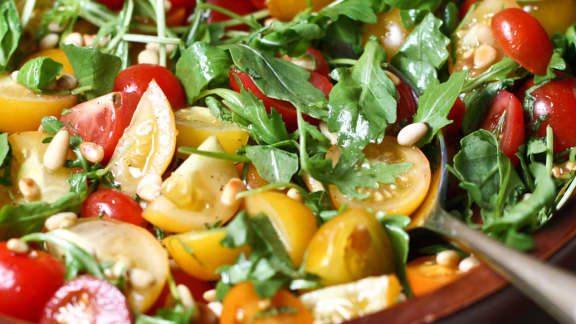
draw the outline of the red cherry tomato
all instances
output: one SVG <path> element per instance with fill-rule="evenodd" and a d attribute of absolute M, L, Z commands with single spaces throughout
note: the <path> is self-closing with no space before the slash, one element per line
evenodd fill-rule
<path fill-rule="evenodd" d="M 188 287 L 193 297 L 196 302 L 206 303 L 208 302 L 204 300 L 203 296 L 205 292 L 214 288 L 213 285 L 206 281 L 203 281 L 193 277 L 178 269 L 179 270 L 171 270 L 171 274 L 176 285 L 182 284 Z M 155 303 L 148 312 L 150 314 L 155 314 L 156 311 L 164 307 L 167 301 L 167 297 L 169 296 L 169 288 L 167 283 L 162 292 Z"/>
<path fill-rule="evenodd" d="M 546 128 L 549 124 L 552 128 L 555 136 L 555 152 L 561 152 L 572 147 L 576 146 L 576 78 L 567 78 L 565 79 L 552 81 L 546 84 L 532 92 L 532 96 L 536 99 L 533 106 L 534 116 L 534 120 L 543 120 L 536 134 L 542 136 L 546 136 Z"/>
<path fill-rule="evenodd" d="M 498 138 L 501 151 L 511 160 L 514 165 L 517 165 L 519 159 L 514 155 L 518 152 L 518 148 L 524 143 L 525 135 L 525 128 L 523 110 L 522 104 L 515 95 L 507 91 L 500 91 L 495 98 L 487 115 L 487 117 L 482 124 L 482 128 L 490 131 L 496 133 Z"/>
<path fill-rule="evenodd" d="M 473 5 L 482 0 L 466 0 L 460 7 L 460 11 L 459 16 L 460 14 L 460 19 L 463 19 L 466 15 L 472 6 Z"/>
<path fill-rule="evenodd" d="M 295 107 L 290 102 L 274 99 L 266 96 L 257 86 L 248 74 L 232 69 L 230 70 L 230 84 L 233 89 L 239 92 L 241 88 L 236 79 L 237 76 L 243 87 L 252 92 L 257 98 L 261 100 L 269 112 L 272 107 L 276 109 L 282 116 L 283 121 L 285 122 L 289 131 L 292 131 L 298 128 L 297 113 Z M 310 82 L 325 93 L 327 98 L 333 86 L 327 77 L 315 72 L 310 72 Z M 313 124 L 318 124 L 318 120 L 304 114 L 304 119 Z"/>
<path fill-rule="evenodd" d="M 142 209 L 138 203 L 130 197 L 119 191 L 108 189 L 101 189 L 89 195 L 82 205 L 81 214 L 82 217 L 103 217 L 109 219 L 113 219 L 124 222 L 130 223 L 136 225 L 141 226 L 146 223 L 142 215 Z"/>
<path fill-rule="evenodd" d="M 196 0 L 170 0 L 171 5 L 172 3 L 172 8 L 177 8 L 184 7 L 190 9 L 194 9 L 194 8 L 196 5 Z"/>
<path fill-rule="evenodd" d="M 173 7 L 166 15 L 166 22 L 167 26 L 171 27 L 178 26 L 182 26 L 186 24 L 187 19 L 188 15 L 188 11 L 186 7 Z"/>
<path fill-rule="evenodd" d="M 398 96 L 397 105 L 397 123 L 398 127 L 402 127 L 402 126 L 407 124 L 412 123 L 414 115 L 416 114 L 418 106 L 415 94 L 408 85 L 402 82 L 396 86 Z"/>
<path fill-rule="evenodd" d="M 104 5 L 110 9 L 111 10 L 116 11 L 122 9 L 123 6 L 125 1 L 123 0 L 96 0 L 100 3 Z"/>
<path fill-rule="evenodd" d="M 257 10 L 252 3 L 251 0 L 233 0 L 235 1 L 227 0 L 207 0 L 206 3 L 218 6 L 231 11 L 237 14 L 242 16 L 247 15 Z M 208 19 L 208 23 L 223 21 L 231 19 L 230 17 L 218 11 L 212 10 Z M 244 26 L 237 26 L 230 29 L 243 30 L 249 30 L 248 26 L 242 25 Z"/>
<path fill-rule="evenodd" d="M 125 128 L 129 123 L 130 119 L 124 120 L 121 112 L 122 104 L 121 95 L 117 93 L 106 95 L 80 104 L 72 108 L 70 112 L 61 117 L 61 120 L 72 133 L 81 136 L 83 140 L 95 143 L 102 146 L 104 150 L 104 163 L 110 159 L 119 140 L 122 135 Z"/>
<path fill-rule="evenodd" d="M 263 9 L 267 8 L 266 1 L 267 0 L 251 0 L 251 2 L 255 8 L 259 9 Z"/>
<path fill-rule="evenodd" d="M 119 289 L 107 282 L 84 274 L 69 282 L 58 290 L 46 305 L 42 314 L 39 324 L 68 323 L 91 323 L 102 324 L 106 323 L 125 324 L 131 324 L 131 315 L 125 297 Z"/>
<path fill-rule="evenodd" d="M 36 251 L 37 256 L 31 258 L 30 254 L 17 254 L 7 249 L 6 242 L 0 242 L 0 313 L 17 318 L 29 321 L 38 322 L 44 306 L 58 288 L 64 284 L 65 270 L 65 265 L 53 257 L 41 251 Z"/>
<path fill-rule="evenodd" d="M 173 109 L 176 110 L 186 106 L 186 98 L 185 93 L 179 81 L 174 74 L 162 66 L 150 64 L 138 64 L 127 68 L 119 73 L 115 80 L 114 86 L 114 90 L 122 93 L 122 119 L 124 122 L 123 128 L 127 127 L 142 95 L 147 89 L 149 84 L 152 80 L 156 81 L 167 97 Z"/>
<path fill-rule="evenodd" d="M 545 30 L 536 18 L 518 8 L 510 8 L 499 12 L 492 18 L 492 31 L 496 40 L 506 54 L 512 58 L 527 70 L 535 74 L 541 75 L 546 73 L 548 64 L 553 53 L 553 46 Z"/>
<path fill-rule="evenodd" d="M 312 56 L 313 56 L 316 62 L 316 68 L 314 71 L 323 75 L 328 76 L 330 72 L 328 64 L 323 54 L 318 50 L 314 48 L 311 47 L 307 49 L 307 53 Z"/>
<path fill-rule="evenodd" d="M 462 127 L 462 125 L 466 111 L 464 103 L 459 97 L 457 99 L 449 114 L 447 118 L 454 121 L 443 130 L 447 136 L 453 136 L 458 135 Z"/>

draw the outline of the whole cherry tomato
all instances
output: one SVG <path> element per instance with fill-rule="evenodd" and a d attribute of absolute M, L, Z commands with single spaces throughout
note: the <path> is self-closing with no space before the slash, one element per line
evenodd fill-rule
<path fill-rule="evenodd" d="M 496 134 L 501 150 L 512 162 L 516 166 L 519 161 L 515 154 L 518 152 L 518 148 L 524 143 L 525 135 L 524 113 L 522 105 L 518 98 L 513 94 L 507 91 L 500 91 L 495 98 L 485 119 L 481 127 Z"/>
<path fill-rule="evenodd" d="M 81 217 L 103 217 L 106 219 L 113 219 L 141 226 L 146 223 L 142 215 L 142 209 L 136 201 L 127 195 L 117 190 L 105 189 L 101 189 L 88 196 L 82 205 L 81 212 Z"/>
<path fill-rule="evenodd" d="M 473 5 L 482 0 L 466 0 L 460 7 L 460 19 L 462 19 L 465 17 L 469 10 L 472 6 Z"/>
<path fill-rule="evenodd" d="M 545 74 L 553 52 L 553 46 L 546 31 L 536 18 L 518 8 L 510 8 L 501 11 L 494 16 L 492 20 L 492 31 L 496 40 L 505 53 L 512 58 L 530 72 L 540 75 Z"/>
<path fill-rule="evenodd" d="M 68 323 L 104 323 L 127 324 L 131 323 L 131 314 L 126 301 L 125 297 L 120 290 L 113 285 L 104 280 L 100 280 L 90 276 L 80 276 L 58 289 L 54 295 L 48 302 L 43 311 L 39 324 Z"/>
<path fill-rule="evenodd" d="M 535 90 L 531 95 L 536 99 L 533 105 L 534 119 L 542 121 L 539 128 L 535 134 L 542 136 L 546 136 L 546 128 L 549 124 L 553 129 L 555 142 L 555 151 L 560 152 L 570 148 L 576 146 L 576 114 L 576 78 L 571 77 L 563 79 L 552 81 Z M 528 86 L 533 84 L 532 80 Z"/>
<path fill-rule="evenodd" d="M 51 256 L 41 251 L 36 251 L 37 255 L 33 257 L 29 254 L 18 254 L 7 249 L 6 242 L 0 242 L 0 277 L 2 281 L 0 285 L 0 313 L 17 318 L 35 322 L 39 320 L 43 308 L 46 303 L 58 288 L 64 284 L 64 280 L 66 268 L 63 263 Z"/>
<path fill-rule="evenodd" d="M 295 108 L 290 102 L 274 99 L 266 96 L 257 86 L 248 74 L 231 68 L 230 75 L 230 85 L 234 90 L 239 92 L 241 88 L 236 79 L 237 76 L 243 87 L 252 92 L 258 99 L 262 100 L 268 111 L 273 107 L 281 114 L 284 122 L 286 123 L 288 130 L 292 131 L 298 128 L 297 113 Z M 316 72 L 310 72 L 310 82 L 325 93 L 327 98 L 332 88 L 332 84 L 328 78 Z M 319 122 L 310 116 L 304 115 L 304 119 L 311 123 L 316 124 Z"/>
<path fill-rule="evenodd" d="M 142 95 L 147 89 L 150 82 L 154 79 L 158 84 L 168 99 L 173 109 L 176 110 L 186 106 L 186 98 L 185 93 L 179 81 L 174 74 L 162 66 L 150 64 L 138 64 L 127 68 L 119 73 L 114 82 L 114 91 L 122 93 L 121 119 L 123 122 L 123 129 L 128 126 L 136 109 Z"/>

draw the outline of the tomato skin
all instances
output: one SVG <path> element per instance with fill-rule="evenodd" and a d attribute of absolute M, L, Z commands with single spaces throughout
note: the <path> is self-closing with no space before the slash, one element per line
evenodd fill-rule
<path fill-rule="evenodd" d="M 112 219 L 133 224 L 138 226 L 142 226 L 146 223 L 142 215 L 142 209 L 137 202 L 127 195 L 119 191 L 108 189 L 101 189 L 89 195 L 82 205 L 81 212 L 82 217 L 102 217 L 106 219 Z"/>
<path fill-rule="evenodd" d="M 552 81 L 546 84 L 532 92 L 532 96 L 536 98 L 533 108 L 535 120 L 544 119 L 547 115 L 547 119 L 542 122 L 536 134 L 543 137 L 546 137 L 546 128 L 549 124 L 552 128 L 555 136 L 554 151 L 561 152 L 576 145 L 576 116 L 576 78 L 569 77 L 565 79 Z"/>
<path fill-rule="evenodd" d="M 66 268 L 63 263 L 51 256 L 41 251 L 35 251 L 38 255 L 34 258 L 27 254 L 17 254 L 7 249 L 6 242 L 0 242 L 0 278 L 2 278 L 2 283 L 0 286 L 0 313 L 24 320 L 36 322 L 40 317 L 44 306 L 52 296 L 55 291 L 64 284 L 64 280 Z"/>
<path fill-rule="evenodd" d="M 122 9 L 123 6 L 125 1 L 123 0 L 96 0 L 100 3 L 104 5 L 110 9 L 111 10 L 116 11 Z"/>
<path fill-rule="evenodd" d="M 48 324 L 59 323 L 64 321 L 68 323 L 78 322 L 83 322 L 99 324 L 111 323 L 122 324 L 131 324 L 131 314 L 123 294 L 114 286 L 106 281 L 97 279 L 91 276 L 83 275 L 69 282 L 58 290 L 46 305 L 43 312 L 40 324 Z"/>
<path fill-rule="evenodd" d="M 294 106 L 290 102 L 274 99 L 267 96 L 260 90 L 248 74 L 231 68 L 230 75 L 230 85 L 234 91 L 240 92 L 241 87 L 237 82 L 236 77 L 240 80 L 242 86 L 254 94 L 257 98 L 261 100 L 269 112 L 272 107 L 278 111 L 282 116 L 283 121 L 285 122 L 289 131 L 292 131 L 298 128 L 297 112 Z M 310 82 L 325 93 L 327 98 L 333 86 L 327 77 L 315 72 L 310 72 Z M 302 117 L 307 121 L 315 125 L 319 124 L 319 121 L 309 116 L 305 115 Z"/>
<path fill-rule="evenodd" d="M 184 7 L 190 9 L 194 9 L 196 5 L 196 0 L 170 0 L 170 4 L 171 3 L 173 8 L 177 8 Z"/>
<path fill-rule="evenodd" d="M 416 114 L 418 106 L 415 94 L 408 85 L 403 82 L 395 86 L 398 94 L 397 107 L 397 125 L 399 122 L 399 128 L 400 126 L 412 123 L 414 115 Z"/>
<path fill-rule="evenodd" d="M 182 284 L 189 288 L 193 298 L 197 302 L 206 302 L 203 297 L 204 293 L 209 290 L 213 289 L 213 285 L 209 282 L 198 279 L 191 276 L 179 269 L 171 269 L 171 275 L 176 285 Z M 167 283 L 159 297 L 157 299 L 154 305 L 148 310 L 147 314 L 155 314 L 156 311 L 164 307 L 165 307 L 170 291 L 168 283 Z"/>
<path fill-rule="evenodd" d="M 472 6 L 473 5 L 482 0 L 466 0 L 460 7 L 460 13 L 459 11 L 460 19 L 462 19 L 465 17 L 469 10 Z"/>
<path fill-rule="evenodd" d="M 523 108 L 521 103 L 515 95 L 507 91 L 500 91 L 495 98 L 487 115 L 481 127 L 492 132 L 500 132 L 498 139 L 501 151 L 508 157 L 515 166 L 519 163 L 519 159 L 514 155 L 518 152 L 518 148 L 524 143 L 525 137 L 525 129 Z M 501 118 L 506 118 L 501 124 Z M 502 125 L 502 129 L 498 130 L 500 124 Z"/>
<path fill-rule="evenodd" d="M 186 24 L 186 21 L 188 16 L 187 12 L 187 8 L 183 7 L 173 7 L 166 15 L 166 22 L 167 26 L 171 27 L 178 26 L 182 26 Z"/>
<path fill-rule="evenodd" d="M 260 10 L 260 9 L 264 9 L 267 8 L 266 4 L 266 0 L 251 0 L 252 5 L 256 8 Z"/>
<path fill-rule="evenodd" d="M 214 5 L 227 9 L 237 14 L 242 16 L 247 15 L 257 10 L 252 4 L 251 0 L 236 0 L 232 1 L 228 0 L 207 0 L 206 3 Z M 209 23 L 224 21 L 232 19 L 223 13 L 212 10 L 209 17 L 207 21 Z M 228 29 L 239 30 L 244 30 L 248 31 L 250 29 L 249 26 L 244 25 L 239 25 Z"/>
<path fill-rule="evenodd" d="M 447 136 L 457 136 L 461 129 L 466 111 L 464 102 L 458 97 L 455 103 L 447 117 L 448 119 L 454 121 L 446 127 L 444 131 Z"/>
<path fill-rule="evenodd" d="M 530 72 L 535 74 L 542 75 L 546 73 L 549 61 L 553 53 L 553 46 L 546 31 L 536 18 L 518 8 L 510 8 L 499 12 L 492 18 L 492 31 L 496 40 L 506 54 L 512 58 Z"/>
<path fill-rule="evenodd" d="M 136 109 L 141 97 L 147 89 L 149 84 L 152 80 L 156 81 L 168 99 L 174 111 L 187 106 L 185 93 L 179 81 L 174 74 L 162 66 L 150 64 L 138 64 L 127 68 L 119 73 L 114 82 L 114 91 L 122 93 L 122 105 L 121 110 L 123 125 L 123 129 L 128 126 Z"/>
<path fill-rule="evenodd" d="M 318 50 L 310 46 L 307 50 L 307 54 L 312 55 L 316 62 L 316 69 L 313 71 L 318 73 L 327 77 L 329 76 L 330 70 L 327 62 L 323 54 Z"/>

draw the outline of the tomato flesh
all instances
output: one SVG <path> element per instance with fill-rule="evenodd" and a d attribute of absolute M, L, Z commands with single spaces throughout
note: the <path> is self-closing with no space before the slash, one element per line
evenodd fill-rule
<path fill-rule="evenodd" d="M 141 226 L 145 224 L 145 220 L 142 216 L 142 209 L 137 202 L 127 195 L 117 190 L 105 189 L 101 189 L 91 194 L 84 202 L 82 206 L 81 213 L 81 217 L 102 217 L 106 219 L 113 219 Z"/>
<path fill-rule="evenodd" d="M 523 109 L 522 105 L 518 98 L 513 94 L 507 91 L 502 91 L 497 94 L 481 127 L 496 134 L 498 138 L 501 151 L 510 159 L 516 167 L 519 161 L 515 154 L 517 153 L 520 146 L 524 143 L 525 135 L 525 129 Z"/>
<path fill-rule="evenodd" d="M 445 134 L 449 136 L 453 136 L 458 135 L 462 127 L 463 122 L 466 111 L 464 102 L 458 97 L 447 117 L 447 118 L 453 122 L 447 126 L 444 130 Z"/>
<path fill-rule="evenodd" d="M 460 13 L 459 11 L 460 17 L 460 19 L 463 19 L 466 15 L 472 6 L 473 5 L 482 0 L 466 0 L 460 7 Z"/>
<path fill-rule="evenodd" d="M 24 320 L 36 322 L 40 317 L 44 306 L 58 288 L 64 284 L 65 268 L 64 264 L 53 257 L 41 251 L 36 251 L 37 257 L 31 257 L 30 254 L 17 254 L 7 249 L 6 242 L 0 242 L 0 278 L 2 282 L 0 285 L 0 313 Z"/>
<path fill-rule="evenodd" d="M 407 266 L 407 276 L 411 289 L 415 296 L 420 296 L 426 294 L 452 282 L 459 278 L 461 275 L 457 267 L 446 266 L 437 264 L 435 260 L 435 256 L 424 256 L 409 262 Z"/>
<path fill-rule="evenodd" d="M 213 285 L 209 282 L 198 279 L 191 276 L 179 269 L 171 270 L 171 275 L 176 285 L 180 284 L 184 285 L 189 288 L 193 298 L 197 302 L 206 302 L 203 297 L 204 293 L 209 290 L 213 289 Z M 149 309 L 147 313 L 151 314 L 155 314 L 156 311 L 164 307 L 167 303 L 170 292 L 169 286 L 167 283 L 161 294 L 157 299 L 155 304 Z"/>
<path fill-rule="evenodd" d="M 247 15 L 257 10 L 252 3 L 251 0 L 236 0 L 232 1 L 228 0 L 207 0 L 206 3 L 218 6 L 233 12 L 237 14 L 242 16 Z M 211 23 L 229 20 L 232 18 L 225 14 L 214 10 L 212 10 L 208 19 L 208 23 Z M 241 25 L 228 29 L 241 30 L 249 30 L 249 27 L 245 25 Z"/>
<path fill-rule="evenodd" d="M 106 323 L 127 324 L 131 324 L 131 315 L 125 298 L 118 288 L 107 282 L 90 276 L 84 275 L 76 278 L 60 288 L 45 306 L 41 319 L 39 323 L 43 324 L 62 323 L 89 323 L 102 324 Z"/>
<path fill-rule="evenodd" d="M 318 73 L 327 77 L 329 76 L 330 70 L 327 62 L 323 54 L 318 50 L 310 46 L 307 50 L 307 54 L 311 55 L 314 59 L 316 63 L 316 67 L 314 71 Z"/>
<path fill-rule="evenodd" d="M 98 0 L 98 2 L 104 5 L 110 9 L 111 10 L 116 11 L 122 9 L 123 6 L 125 1 L 123 0 Z"/>
<path fill-rule="evenodd" d="M 492 18 L 492 31 L 496 40 L 506 54 L 512 58 L 530 72 L 535 74 L 542 75 L 546 73 L 549 61 L 553 53 L 553 46 L 546 31 L 538 21 L 538 20 L 521 9 L 517 8 L 510 8 L 499 12 Z"/>

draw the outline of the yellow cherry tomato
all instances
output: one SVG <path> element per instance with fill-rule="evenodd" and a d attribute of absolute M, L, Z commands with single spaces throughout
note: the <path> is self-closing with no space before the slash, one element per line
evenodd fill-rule
<path fill-rule="evenodd" d="M 10 76 L 0 76 L 0 132 L 6 132 L 10 133 L 36 130 L 40 125 L 42 118 L 46 116 L 59 116 L 62 110 L 74 106 L 77 100 L 77 96 L 73 95 L 39 95 L 14 81 Z"/>
<path fill-rule="evenodd" d="M 386 136 L 381 144 L 374 144 L 368 145 L 364 151 L 366 157 L 370 163 L 382 162 L 391 164 L 408 162 L 413 166 L 406 172 L 396 177 L 396 182 L 392 184 L 380 184 L 379 189 L 360 189 L 366 191 L 370 196 L 366 199 L 362 200 L 356 199 L 352 200 L 343 195 L 336 186 L 330 184 L 329 189 L 332 200 L 337 209 L 346 204 L 350 207 L 355 208 L 362 208 L 385 212 L 388 214 L 396 214 L 409 215 L 417 209 L 425 198 L 429 188 L 431 180 L 431 172 L 430 165 L 428 160 L 421 150 L 414 146 L 408 147 L 399 145 L 394 137 Z"/>
<path fill-rule="evenodd" d="M 376 36 L 381 42 L 387 53 L 389 59 L 399 50 L 404 43 L 410 32 L 409 30 L 405 28 L 401 18 L 399 9 L 396 8 L 389 11 L 384 12 L 378 15 L 378 21 L 374 24 L 366 24 L 364 34 L 363 32 L 364 43 L 372 36 Z"/>
<path fill-rule="evenodd" d="M 52 49 L 48 49 L 42 50 L 33 54 L 26 59 L 22 65 L 27 61 L 33 58 L 45 56 L 50 58 L 55 61 L 63 65 L 63 69 L 62 74 L 74 74 L 74 71 L 65 53 L 62 49 L 58 48 L 54 48 Z"/>
<path fill-rule="evenodd" d="M 367 277 L 390 273 L 394 271 L 394 254 L 388 237 L 383 227 L 377 220 L 374 215 L 363 209 L 349 209 L 321 226 L 310 243 L 305 264 L 306 271 L 320 276 L 322 284 L 327 286 L 346 283 Z"/>
<path fill-rule="evenodd" d="M 288 197 L 284 193 L 268 191 L 251 195 L 245 198 L 245 207 L 249 215 L 255 215 L 262 213 L 268 216 L 286 249 L 292 261 L 296 267 L 300 266 L 307 246 L 317 230 L 317 222 L 315 217 L 311 210 L 301 202 Z"/>
<path fill-rule="evenodd" d="M 409 262 L 407 266 L 407 278 L 411 288 L 415 296 L 420 296 L 437 289 L 457 279 L 461 274 L 457 266 L 439 265 L 435 260 L 435 256 L 424 256 Z"/>
<path fill-rule="evenodd" d="M 176 145 L 176 131 L 174 115 L 166 96 L 156 82 L 152 81 L 140 101 L 130 124 L 119 141 L 114 152 L 110 162 L 112 166 L 110 170 L 114 177 L 116 182 L 121 186 L 121 190 L 131 196 L 135 195 L 139 181 L 146 175 L 162 175 L 172 160 Z"/>
<path fill-rule="evenodd" d="M 244 247 L 235 249 L 222 246 L 220 242 L 226 237 L 226 233 L 225 229 L 212 229 L 214 230 L 197 231 L 176 235 L 170 236 L 164 239 L 163 243 L 171 256 L 184 272 L 192 276 L 205 281 L 213 280 L 217 280 L 221 277 L 215 271 L 220 267 L 226 265 L 233 264 L 242 253 L 249 254 L 249 247 Z"/>
<path fill-rule="evenodd" d="M 547 31 L 551 37 L 554 33 L 565 33 L 568 28 L 576 23 L 576 0 L 557 0 L 535 1 L 517 1 L 523 9 L 536 17 Z"/>
<path fill-rule="evenodd" d="M 266 4 L 270 12 L 271 16 L 284 21 L 288 21 L 293 19 L 297 14 L 304 10 L 308 8 L 308 0 L 267 0 Z M 317 11 L 321 9 L 329 4 L 335 0 L 312 0 L 313 10 Z"/>

